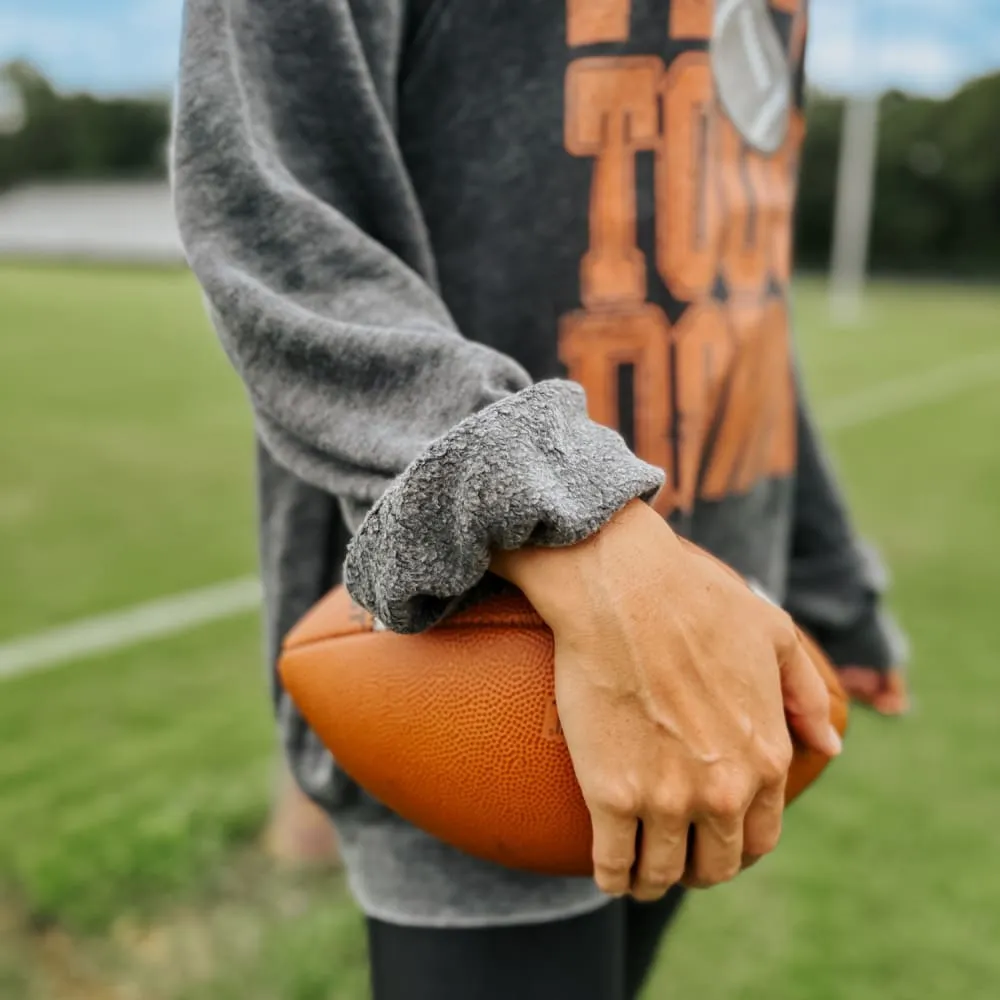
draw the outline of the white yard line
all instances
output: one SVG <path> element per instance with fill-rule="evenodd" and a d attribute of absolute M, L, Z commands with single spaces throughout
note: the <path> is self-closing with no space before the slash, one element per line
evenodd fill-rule
<path fill-rule="evenodd" d="M 1000 351 L 991 351 L 959 360 L 916 375 L 902 376 L 840 398 L 824 407 L 820 422 L 824 429 L 834 432 L 867 424 L 883 418 L 914 410 L 954 396 L 980 385 L 988 384 L 1000 378 Z"/>
<path fill-rule="evenodd" d="M 225 619 L 258 608 L 261 598 L 261 588 L 258 579 L 250 577 L 230 581 L 137 605 L 115 612 L 83 619 L 66 625 L 19 638 L 0 645 L 0 680 L 98 654 L 107 654 L 148 640 L 172 636 L 205 624 Z"/>
<path fill-rule="evenodd" d="M 0 680 L 127 648 L 149 640 L 173 636 L 200 626 L 250 612 L 260 606 L 261 590 L 258 579 L 246 577 L 156 600 L 114 612 L 84 619 L 0 644 Z M 897 378 L 841 398 L 824 407 L 822 426 L 830 432 L 850 429 L 950 398 L 968 389 L 1000 379 L 1000 351 L 993 351 L 947 364 L 921 374 Z"/>

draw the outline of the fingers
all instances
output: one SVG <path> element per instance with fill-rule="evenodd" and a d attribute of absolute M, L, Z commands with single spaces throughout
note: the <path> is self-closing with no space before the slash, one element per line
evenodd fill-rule
<path fill-rule="evenodd" d="M 828 690 L 824 681 L 801 642 L 794 639 L 782 653 L 780 664 L 783 699 L 789 726 L 798 738 L 808 746 L 831 757 L 836 756 L 842 751 L 841 738 L 830 722 L 830 703 Z"/>
<path fill-rule="evenodd" d="M 743 867 L 747 867 L 775 849 L 780 839 L 784 807 L 784 789 L 785 781 L 761 790 L 753 801 L 744 818 L 743 831 Z"/>
<path fill-rule="evenodd" d="M 593 849 L 594 879 L 598 887 L 607 895 L 618 896 L 628 893 L 631 887 L 633 866 L 635 862 L 638 822 L 634 815 L 629 816 L 627 811 L 590 807 L 593 829 Z"/>
<path fill-rule="evenodd" d="M 743 862 L 744 818 L 753 797 L 754 788 L 744 784 L 734 775 L 705 790 L 701 808 L 695 815 L 697 821 L 689 846 L 688 860 L 683 883 L 694 888 L 704 888 L 730 880 L 741 870 Z"/>
<path fill-rule="evenodd" d="M 757 742 L 753 768 L 741 774 L 737 772 L 718 777 L 701 798 L 701 810 L 694 815 L 697 820 L 689 846 L 688 861 L 683 882 L 690 887 L 703 888 L 730 880 L 741 871 L 775 849 L 780 838 L 785 801 L 785 787 L 792 755 L 792 744 L 786 729 L 782 728 L 781 737 L 767 743 Z"/>
<path fill-rule="evenodd" d="M 910 701 L 904 676 L 900 670 L 894 670 L 885 674 L 870 668 L 848 666 L 838 669 L 838 674 L 845 690 L 852 700 L 870 707 L 883 715 L 890 716 L 904 715 L 910 708 Z"/>
<path fill-rule="evenodd" d="M 896 716 L 903 715 L 910 711 L 911 706 L 910 697 L 904 677 L 902 673 L 894 670 L 884 677 L 884 682 L 876 696 L 872 701 L 872 707 L 881 714 L 887 716 Z"/>
<path fill-rule="evenodd" d="M 882 685 L 878 672 L 872 669 L 855 667 L 838 668 L 838 676 L 846 692 L 852 699 L 869 705 L 877 697 Z"/>
<path fill-rule="evenodd" d="M 632 895 L 639 901 L 653 901 L 659 899 L 674 885 L 680 881 L 684 873 L 687 853 L 689 824 L 685 815 L 666 816 L 661 814 L 642 821 L 639 857 L 632 885 Z"/>
<path fill-rule="evenodd" d="M 694 827 L 687 867 L 682 882 L 690 888 L 705 888 L 731 880 L 738 874 L 742 867 L 742 855 L 743 829 L 742 816 L 732 816 L 724 817 L 715 816 L 705 818 Z"/>

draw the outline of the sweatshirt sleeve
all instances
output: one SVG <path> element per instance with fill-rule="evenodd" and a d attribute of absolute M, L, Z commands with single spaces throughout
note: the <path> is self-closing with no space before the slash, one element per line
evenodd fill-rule
<path fill-rule="evenodd" d="M 663 475 L 634 457 L 619 436 L 590 422 L 578 387 L 558 380 L 537 386 L 513 359 L 461 335 L 438 294 L 431 244 L 394 135 L 399 53 L 412 26 L 404 18 L 403 0 L 186 0 L 172 155 L 174 198 L 181 238 L 221 342 L 249 395 L 259 437 L 273 458 L 303 480 L 337 496 L 352 528 L 391 485 L 391 493 L 368 517 L 351 550 L 347 577 L 354 596 L 385 624 L 405 632 L 433 625 L 485 572 L 490 547 L 536 540 L 561 545 L 583 538 L 632 498 L 655 494 Z"/>
<path fill-rule="evenodd" d="M 905 662 L 908 647 L 898 625 L 881 601 L 888 577 L 876 551 L 856 536 L 829 459 L 820 443 L 814 423 L 802 394 L 801 377 L 798 382 L 798 454 L 786 610 L 814 635 L 837 666 L 855 665 L 886 671 Z"/>

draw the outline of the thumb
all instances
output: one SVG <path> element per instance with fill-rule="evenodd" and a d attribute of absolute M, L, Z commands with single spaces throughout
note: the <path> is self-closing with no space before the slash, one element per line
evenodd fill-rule
<path fill-rule="evenodd" d="M 809 656 L 801 641 L 795 640 L 781 662 L 781 680 L 784 703 L 790 729 L 805 745 L 831 757 L 839 755 L 842 749 L 842 740 L 830 720 L 830 696 L 824 680 Z"/>

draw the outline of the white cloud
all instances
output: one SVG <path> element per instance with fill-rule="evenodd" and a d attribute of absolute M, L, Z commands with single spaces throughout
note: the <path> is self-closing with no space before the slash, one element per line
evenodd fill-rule
<path fill-rule="evenodd" d="M 918 37 L 896 39 L 889 47 L 875 40 L 857 39 L 841 35 L 825 39 L 817 38 L 809 54 L 808 70 L 810 81 L 821 88 L 843 93 L 863 93 L 895 88 L 928 95 L 947 93 L 963 81 L 967 75 L 961 54 L 946 43 Z"/>
<path fill-rule="evenodd" d="M 878 53 L 877 75 L 886 80 L 899 81 L 900 86 L 926 93 L 935 93 L 952 88 L 963 76 L 963 65 L 961 54 L 946 43 L 933 41 L 929 38 L 911 38 L 901 40 Z"/>
<path fill-rule="evenodd" d="M 940 95 L 950 92 L 971 76 L 1000 68 L 1000 46 L 990 44 L 990 37 L 996 39 L 1000 15 L 996 0 L 816 0 L 811 7 L 807 70 L 811 81 L 821 88 L 843 93 L 862 93 L 898 88 L 921 94 Z"/>

